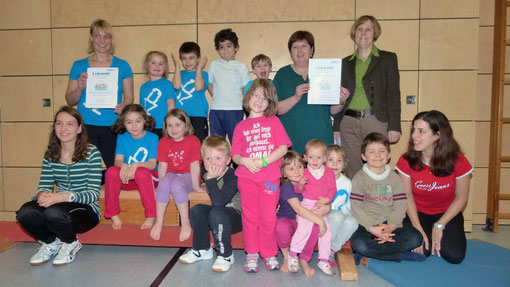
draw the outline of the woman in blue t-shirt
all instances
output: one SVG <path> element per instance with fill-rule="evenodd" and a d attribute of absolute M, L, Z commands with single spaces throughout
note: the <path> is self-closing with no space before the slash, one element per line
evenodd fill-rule
<path fill-rule="evenodd" d="M 114 56 L 114 41 L 111 24 L 104 20 L 98 19 L 93 22 L 90 27 L 90 34 L 88 52 L 90 56 L 81 60 L 75 61 L 70 72 L 68 85 L 65 97 L 68 105 L 77 105 L 77 108 L 83 117 L 88 134 L 90 142 L 98 147 L 107 168 L 113 166 L 116 142 L 116 135 L 111 131 L 111 127 L 117 118 L 117 114 L 120 113 L 125 105 L 133 103 L 133 76 L 131 68 L 127 62 Z M 118 68 L 118 87 L 117 104 L 114 109 L 95 109 L 86 107 L 86 89 L 88 76 L 87 71 L 88 68 Z"/>

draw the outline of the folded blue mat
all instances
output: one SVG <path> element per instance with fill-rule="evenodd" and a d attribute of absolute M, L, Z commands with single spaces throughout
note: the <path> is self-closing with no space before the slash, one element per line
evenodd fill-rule
<path fill-rule="evenodd" d="M 431 256 L 424 262 L 415 262 L 403 261 L 399 263 L 372 259 L 368 260 L 368 269 L 372 271 L 393 284 L 397 286 L 446 286 L 450 287 L 455 286 L 475 286 L 479 287 L 488 286 L 510 286 L 510 250 L 490 243 L 468 240 L 466 257 L 461 264 L 451 264 L 436 256 Z"/>

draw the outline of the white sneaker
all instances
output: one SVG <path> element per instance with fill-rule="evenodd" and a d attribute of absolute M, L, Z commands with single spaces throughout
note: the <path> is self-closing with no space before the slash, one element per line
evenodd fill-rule
<path fill-rule="evenodd" d="M 287 264 L 288 270 L 291 273 L 297 273 L 299 271 L 299 267 L 298 258 L 296 257 L 289 257 Z"/>
<path fill-rule="evenodd" d="M 191 249 L 186 253 L 184 254 L 179 257 L 179 261 L 185 264 L 191 264 L 197 262 L 195 261 L 211 259 L 213 258 L 213 250 L 214 249 L 210 248 L 207 250 L 197 250 Z"/>
<path fill-rule="evenodd" d="M 212 270 L 218 272 L 227 272 L 234 263 L 234 256 L 233 254 L 230 256 L 226 257 L 220 256 L 218 255 L 213 265 L 212 266 Z"/>
<path fill-rule="evenodd" d="M 331 266 L 328 261 L 320 261 L 317 265 L 321 271 L 323 271 L 326 275 L 330 275 L 330 276 L 335 274 L 335 272 L 333 268 Z"/>
<path fill-rule="evenodd" d="M 43 245 L 39 248 L 38 252 L 31 257 L 30 262 L 31 265 L 40 265 L 48 261 L 54 255 L 58 253 L 61 248 L 62 244 L 62 243 L 59 238 L 56 238 L 55 241 L 49 244 L 39 241 Z"/>
<path fill-rule="evenodd" d="M 53 265 L 58 266 L 65 265 L 70 263 L 75 260 L 76 254 L 81 250 L 82 246 L 82 244 L 80 244 L 78 240 L 73 241 L 75 242 L 69 243 L 62 243 L 62 248 L 61 246 L 60 250 L 53 261 Z"/>
<path fill-rule="evenodd" d="M 263 258 L 263 263 L 264 263 L 266 268 L 268 271 L 279 270 L 280 268 L 279 262 L 278 261 L 276 257 L 270 257 L 268 258 Z"/>

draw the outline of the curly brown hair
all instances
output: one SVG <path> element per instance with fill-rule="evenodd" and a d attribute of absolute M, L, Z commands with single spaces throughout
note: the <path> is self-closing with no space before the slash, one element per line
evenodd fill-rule
<path fill-rule="evenodd" d="M 148 131 L 152 131 L 155 126 L 155 120 L 152 116 L 148 115 L 142 106 L 138 104 L 130 104 L 125 106 L 112 127 L 112 131 L 117 134 L 122 134 L 126 132 L 125 121 L 126 116 L 130 113 L 133 112 L 141 114 L 144 121 L 145 119 L 144 130 Z"/>
<path fill-rule="evenodd" d="M 61 107 L 55 114 L 49 141 L 47 148 L 43 157 L 53 162 L 57 162 L 60 161 L 61 155 L 62 145 L 60 139 L 56 136 L 55 125 L 57 120 L 57 116 L 61 113 L 66 113 L 70 115 L 76 119 L 78 126 L 82 127 L 82 131 L 78 134 L 76 139 L 74 151 L 72 158 L 72 162 L 78 162 L 86 159 L 88 150 L 88 138 L 86 130 L 84 126 L 82 116 L 77 110 L 70 106 L 65 105 Z"/>

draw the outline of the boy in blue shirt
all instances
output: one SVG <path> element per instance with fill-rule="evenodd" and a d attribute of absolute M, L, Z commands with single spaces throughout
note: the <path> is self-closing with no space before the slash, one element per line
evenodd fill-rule
<path fill-rule="evenodd" d="M 241 62 L 235 60 L 235 56 L 239 48 L 238 37 L 231 29 L 225 29 L 218 32 L 214 37 L 215 47 L 217 52 L 221 58 L 210 63 L 209 70 L 209 85 L 208 90 L 212 97 L 211 108 L 209 119 L 211 135 L 219 135 L 223 137 L 228 136 L 230 141 L 232 141 L 233 132 L 236 125 L 242 120 L 244 115 L 242 103 L 243 93 L 244 88 L 250 79 L 248 66 Z"/>
<path fill-rule="evenodd" d="M 207 57 L 201 57 L 199 45 L 194 42 L 184 42 L 179 49 L 179 56 L 184 70 L 180 70 L 180 62 L 172 55 L 172 59 L 175 66 L 175 70 L 173 78 L 173 85 L 176 90 L 175 107 L 184 110 L 188 115 L 194 130 L 194 135 L 198 137 L 201 142 L 208 136 L 208 126 L 207 119 L 209 108 L 205 93 L 209 83 L 208 73 L 203 70 L 207 62 Z"/>

